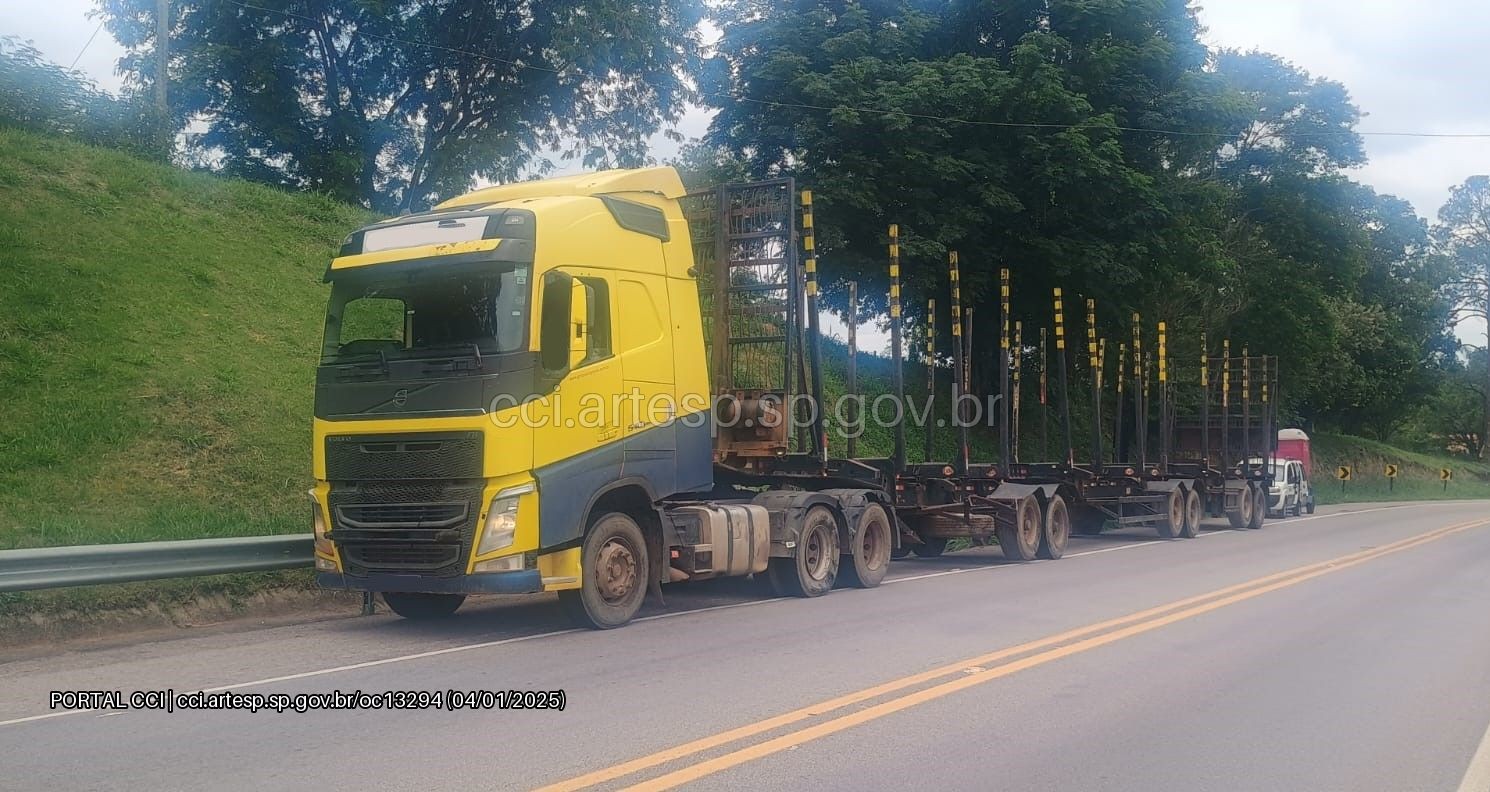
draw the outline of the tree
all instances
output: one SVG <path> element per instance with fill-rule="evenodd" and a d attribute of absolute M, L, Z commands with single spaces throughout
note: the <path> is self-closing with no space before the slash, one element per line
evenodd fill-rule
<path fill-rule="evenodd" d="M 45 60 L 30 42 L 10 36 L 0 36 L 0 124 L 51 134 L 69 135 L 89 143 L 128 150 L 137 154 L 154 155 L 159 153 L 152 144 L 155 134 L 149 115 L 130 99 L 117 99 L 100 90 L 80 73 L 68 70 Z"/>
<path fill-rule="evenodd" d="M 1443 254 L 1453 262 L 1454 274 L 1448 285 L 1449 298 L 1454 302 L 1452 320 L 1456 325 L 1471 318 L 1486 322 L 1486 350 L 1490 350 L 1490 176 L 1478 175 L 1451 189 L 1450 198 L 1438 212 L 1438 222 L 1433 231 L 1434 240 Z M 1479 388 L 1483 398 L 1482 413 L 1485 421 L 1481 437 L 1490 438 L 1490 380 L 1484 380 Z M 1482 442 L 1479 456 L 1485 454 Z"/>
<path fill-rule="evenodd" d="M 557 148 L 593 167 L 638 164 L 646 158 L 645 138 L 678 116 L 691 93 L 685 75 L 697 62 L 699 5 L 691 0 L 535 0 L 529 3 L 504 0 L 174 0 L 170 44 L 173 111 L 178 124 L 201 118 L 208 130 L 189 144 L 195 160 L 238 176 L 326 193 L 387 211 L 421 208 L 435 197 L 466 190 L 474 179 L 511 180 L 550 166 L 543 153 Z M 109 29 L 129 51 L 121 63 L 136 90 L 154 81 L 154 0 L 102 0 Z"/>

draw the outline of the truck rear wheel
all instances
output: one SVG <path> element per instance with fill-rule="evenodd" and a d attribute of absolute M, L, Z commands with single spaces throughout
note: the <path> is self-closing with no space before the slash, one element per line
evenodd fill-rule
<path fill-rule="evenodd" d="M 1198 492 L 1193 489 L 1187 489 L 1185 497 L 1185 521 L 1182 536 L 1186 538 L 1196 538 L 1201 532 L 1202 508 L 1201 499 Z"/>
<path fill-rule="evenodd" d="M 645 539 L 636 521 L 625 513 L 609 512 L 594 521 L 583 543 L 581 588 L 559 592 L 560 601 L 567 615 L 576 625 L 600 629 L 609 629 L 622 626 L 629 622 L 639 610 L 645 597 L 650 571 Z"/>
<path fill-rule="evenodd" d="M 839 568 L 838 526 L 833 514 L 826 506 L 816 505 L 808 509 L 792 558 L 770 558 L 768 573 L 774 589 L 779 596 L 816 597 L 826 593 L 833 587 Z"/>
<path fill-rule="evenodd" d="M 1015 509 L 1014 521 L 1012 525 L 1001 525 L 996 528 L 996 536 L 1005 558 L 1012 561 L 1025 562 L 1036 559 L 1040 546 L 1043 528 L 1040 510 L 1037 502 L 1032 497 L 1021 499 Z"/>
<path fill-rule="evenodd" d="M 1042 535 L 1038 552 L 1038 557 L 1052 560 L 1061 558 L 1068 544 L 1071 530 L 1070 513 L 1063 497 L 1057 495 L 1046 505 Z"/>
<path fill-rule="evenodd" d="M 1254 530 L 1261 528 L 1267 513 L 1267 493 L 1261 488 L 1256 486 L 1251 492 L 1254 503 L 1251 520 L 1247 524 L 1248 528 Z"/>
<path fill-rule="evenodd" d="M 1180 489 L 1173 489 L 1168 492 L 1163 505 L 1162 519 L 1156 523 L 1156 532 L 1160 538 L 1169 539 L 1177 538 L 1183 533 L 1185 521 L 1185 511 L 1184 496 Z"/>
<path fill-rule="evenodd" d="M 401 617 L 412 620 L 428 620 L 446 618 L 454 614 L 466 599 L 464 594 L 455 594 L 394 592 L 384 592 L 382 597 L 391 610 Z"/>
<path fill-rule="evenodd" d="M 1241 530 L 1247 528 L 1252 522 L 1255 505 L 1255 499 L 1250 488 L 1242 491 L 1238 499 L 1238 504 L 1236 510 L 1227 510 L 1226 516 L 1231 527 L 1235 530 Z"/>
<path fill-rule="evenodd" d="M 872 503 L 861 513 L 857 529 L 851 541 L 850 553 L 843 554 L 840 564 L 840 572 L 846 584 L 864 589 L 877 587 L 886 575 L 891 557 L 892 534 L 890 519 L 883 506 Z"/>

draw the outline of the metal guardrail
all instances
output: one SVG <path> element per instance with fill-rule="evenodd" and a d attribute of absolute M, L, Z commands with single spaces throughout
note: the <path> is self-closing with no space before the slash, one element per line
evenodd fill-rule
<path fill-rule="evenodd" d="M 222 574 L 302 568 L 313 565 L 313 537 L 309 534 L 33 548 L 0 551 L 0 592 L 8 592 Z"/>

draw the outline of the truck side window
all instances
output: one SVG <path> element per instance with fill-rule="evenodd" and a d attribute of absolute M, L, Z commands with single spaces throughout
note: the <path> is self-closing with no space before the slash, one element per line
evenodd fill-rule
<path fill-rule="evenodd" d="M 561 371 L 567 367 L 569 359 L 569 345 L 571 294 L 569 277 L 562 273 L 552 272 L 544 277 L 541 308 L 540 347 L 541 366 L 548 371 Z"/>
<path fill-rule="evenodd" d="M 589 289 L 589 315 L 586 320 L 588 336 L 588 343 L 586 363 L 609 357 L 613 354 L 611 313 L 609 288 L 607 282 L 601 278 L 582 277 L 577 279 Z"/>

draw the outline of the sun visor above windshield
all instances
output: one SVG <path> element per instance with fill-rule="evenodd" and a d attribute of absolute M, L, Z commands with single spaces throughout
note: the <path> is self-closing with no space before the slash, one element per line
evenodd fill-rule
<path fill-rule="evenodd" d="M 488 262 L 532 262 L 536 220 L 531 210 L 499 208 L 485 211 L 439 211 L 404 216 L 364 227 L 348 236 L 327 271 L 325 280 L 330 281 L 338 272 L 377 265 L 380 273 L 391 267 L 405 268 Z"/>

